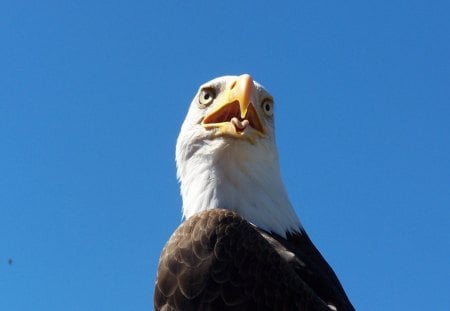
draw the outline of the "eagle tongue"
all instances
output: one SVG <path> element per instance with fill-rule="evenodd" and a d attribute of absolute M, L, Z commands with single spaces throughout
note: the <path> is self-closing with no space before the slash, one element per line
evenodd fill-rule
<path fill-rule="evenodd" d="M 245 128 L 249 125 L 249 121 L 247 120 L 242 120 L 242 121 L 237 118 L 238 117 L 233 117 L 230 121 L 235 127 L 238 132 L 245 130 Z"/>

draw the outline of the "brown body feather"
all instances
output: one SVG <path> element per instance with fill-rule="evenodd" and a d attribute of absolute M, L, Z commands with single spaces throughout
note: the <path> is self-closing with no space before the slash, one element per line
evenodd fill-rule
<path fill-rule="evenodd" d="M 222 209 L 212 209 L 193 216 L 180 225 L 166 245 L 161 255 L 154 295 L 155 310 L 178 310 L 182 311 L 199 310 L 332 310 L 326 304 L 332 304 L 338 310 L 354 310 L 334 273 L 304 232 L 289 236 L 287 239 L 259 230 L 234 212 Z"/>

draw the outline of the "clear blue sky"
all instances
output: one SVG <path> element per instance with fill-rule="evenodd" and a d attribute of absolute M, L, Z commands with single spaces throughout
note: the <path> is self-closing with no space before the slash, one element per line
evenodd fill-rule
<path fill-rule="evenodd" d="M 176 138 L 189 104 L 199 84 L 220 75 L 249 73 L 276 97 L 277 138 L 283 176 L 294 206 L 312 239 L 336 271 L 355 307 L 360 310 L 450 310 L 450 5 L 448 1 L 313 1 L 292 1 L 289 5 L 276 1 L 147 1 L 3 1 L 0 7 L 0 310 L 151 310 L 155 274 L 160 250 L 181 220 L 181 200 L 175 174 L 174 152 Z"/>

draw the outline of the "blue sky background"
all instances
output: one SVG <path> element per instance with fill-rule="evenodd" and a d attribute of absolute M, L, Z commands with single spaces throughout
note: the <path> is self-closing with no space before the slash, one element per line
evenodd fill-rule
<path fill-rule="evenodd" d="M 450 310 L 450 5 L 448 1 L 296 1 L 286 5 L 278 1 L 232 1 L 3 1 L 0 6 L 0 310 L 151 310 L 155 275 L 160 250 L 181 220 L 181 201 L 175 174 L 174 152 L 176 137 L 192 97 L 200 84 L 219 75 L 249 73 L 269 89 L 276 99 L 277 138 L 283 176 L 294 206 L 314 242 L 334 268 L 357 310 Z"/>

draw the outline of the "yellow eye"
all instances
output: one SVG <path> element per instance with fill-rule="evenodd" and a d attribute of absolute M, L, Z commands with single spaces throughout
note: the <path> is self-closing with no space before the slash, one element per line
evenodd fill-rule
<path fill-rule="evenodd" d="M 211 104 L 213 100 L 214 100 L 216 95 L 214 89 L 212 88 L 205 88 L 201 90 L 199 96 L 199 104 L 200 108 L 202 108 L 206 107 Z"/>
<path fill-rule="evenodd" d="M 272 116 L 273 114 L 273 101 L 270 99 L 265 99 L 262 103 L 262 105 L 261 105 L 264 112 L 267 116 Z"/>

